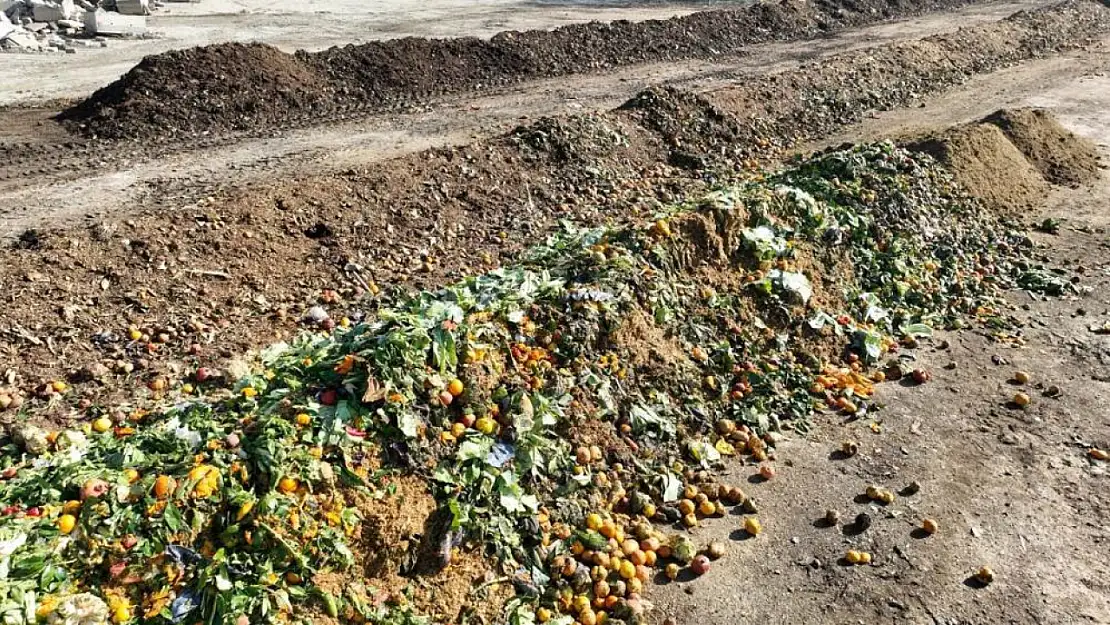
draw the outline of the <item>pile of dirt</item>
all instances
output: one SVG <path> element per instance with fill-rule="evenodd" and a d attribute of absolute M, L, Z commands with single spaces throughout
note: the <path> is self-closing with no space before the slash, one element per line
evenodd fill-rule
<path fill-rule="evenodd" d="M 60 115 L 59 119 L 82 134 L 113 138 L 151 138 L 229 130 L 257 130 L 292 121 L 314 124 L 332 112 L 356 108 L 371 111 L 425 100 L 438 95 L 463 92 L 535 78 L 568 75 L 640 63 L 734 54 L 751 43 L 811 36 L 836 28 L 964 5 L 975 0 L 871 0 L 807 2 L 761 2 L 741 9 L 703 12 L 667 20 L 577 24 L 550 31 L 503 32 L 489 40 L 467 38 L 437 40 L 406 38 L 290 55 L 264 45 L 222 44 L 150 56 L 126 75 Z"/>
<path fill-rule="evenodd" d="M 122 77 L 62 114 L 61 119 L 71 121 L 83 131 L 105 134 L 101 127 L 114 127 L 118 124 L 129 124 L 153 130 L 159 128 L 171 132 L 185 125 L 198 132 L 238 125 L 240 120 L 250 120 L 255 124 L 273 123 L 280 120 L 281 110 L 313 108 L 328 97 L 328 83 L 298 59 L 273 47 L 261 44 L 226 43 L 217 45 L 182 49 L 145 57 L 138 65 Z"/>
<path fill-rule="evenodd" d="M 954 176 L 963 187 L 994 211 L 1010 213 L 1027 208 L 1043 198 L 1048 189 L 1048 185 L 1037 170 L 997 126 L 986 123 L 975 123 L 954 128 L 915 143 L 910 147 L 930 154 L 952 171 Z"/>
<path fill-rule="evenodd" d="M 12 369 L 9 385 L 28 393 L 47 380 L 68 377 L 81 395 L 101 401 L 118 399 L 109 390 L 130 396 L 137 385 L 201 365 L 219 367 L 242 352 L 293 334 L 308 306 L 325 305 L 335 319 L 359 317 L 362 296 L 387 285 L 426 288 L 512 260 L 567 219 L 584 225 L 653 219 L 660 207 L 744 175 L 762 162 L 786 156 L 784 148 L 799 140 L 815 139 L 867 115 L 870 107 L 889 108 L 909 104 L 981 73 L 1056 50 L 1073 47 L 1110 28 L 1110 10 L 1097 2 L 1074 1 L 938 38 L 841 55 L 777 75 L 749 80 L 744 85 L 700 96 L 671 89 L 650 90 L 624 108 L 606 113 L 538 122 L 501 137 L 410 155 L 363 170 L 309 176 L 217 194 L 189 208 L 167 213 L 162 207 L 85 231 L 37 232 L 17 248 L 0 250 L 0 301 L 6 310 L 0 328 L 0 370 Z M 68 406 L 58 404 L 59 419 L 68 414 Z"/>
<path fill-rule="evenodd" d="M 1051 185 L 1079 186 L 1094 179 L 1099 173 L 1099 154 L 1090 142 L 1064 129 L 1048 110 L 1026 109 L 1002 109 L 980 121 L 908 141 L 910 147 L 930 154 L 948 167 L 963 187 L 995 211 L 1013 214 L 1017 211 L 1035 205 L 1045 196 Z"/>
<path fill-rule="evenodd" d="M 1039 109 L 1000 110 L 984 121 L 997 125 L 1009 139 L 1042 174 L 1050 183 L 1067 186 L 1078 186 L 1089 182 L 1097 177 L 1100 171 L 1098 151 L 1091 142 L 1064 129 L 1049 111 Z"/>

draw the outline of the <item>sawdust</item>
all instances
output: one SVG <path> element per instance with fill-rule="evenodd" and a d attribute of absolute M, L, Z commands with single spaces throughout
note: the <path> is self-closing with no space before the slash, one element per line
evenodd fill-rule
<path fill-rule="evenodd" d="M 1048 185 L 1039 172 L 996 125 L 982 123 L 975 123 L 957 127 L 914 143 L 910 147 L 930 154 L 950 169 L 958 183 L 973 196 L 981 200 L 986 207 L 1003 214 L 1010 214 L 1038 203 L 1047 193 Z"/>
<path fill-rule="evenodd" d="M 1098 152 L 1093 143 L 1072 133 L 1061 126 L 1049 111 L 1041 109 L 1012 109 L 998 111 L 984 120 L 998 126 L 1010 140 L 1041 173 L 1046 180 L 1054 184 L 1072 187 L 1076 187 L 1094 180 L 1100 173 Z"/>

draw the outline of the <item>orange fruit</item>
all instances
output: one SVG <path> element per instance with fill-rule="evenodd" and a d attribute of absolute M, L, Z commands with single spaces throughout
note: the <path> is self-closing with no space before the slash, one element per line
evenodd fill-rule
<path fill-rule="evenodd" d="M 447 390 L 451 395 L 456 397 L 462 394 L 465 389 L 464 385 L 461 380 L 456 378 L 450 381 L 447 386 Z"/>
<path fill-rule="evenodd" d="M 167 475 L 159 475 L 155 481 L 153 491 L 156 498 L 161 499 L 166 499 L 176 490 L 177 484 L 175 479 Z"/>
<path fill-rule="evenodd" d="M 285 494 L 290 494 L 295 492 L 298 487 L 298 483 L 296 479 L 287 476 L 280 479 L 278 483 L 278 490 Z"/>

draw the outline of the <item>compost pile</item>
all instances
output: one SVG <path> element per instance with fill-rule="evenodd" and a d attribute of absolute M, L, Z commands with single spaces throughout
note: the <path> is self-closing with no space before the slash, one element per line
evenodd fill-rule
<path fill-rule="evenodd" d="M 648 609 L 643 587 L 657 572 L 704 571 L 707 557 L 683 530 L 740 505 L 747 533 L 760 534 L 756 504 L 738 487 L 717 482 L 713 470 L 731 456 L 772 463 L 779 431 L 802 431 L 817 410 L 864 415 L 875 384 L 904 372 L 898 343 L 974 318 L 1005 325 L 1000 291 L 1038 269 L 1022 260 L 1027 240 L 1011 233 L 962 193 L 930 157 L 881 144 L 828 152 L 672 208 L 644 227 L 577 229 L 569 225 L 516 266 L 469 278 L 436 292 L 381 294 L 363 319 L 349 319 L 263 351 L 252 374 L 232 381 L 204 369 L 168 390 L 177 401 L 153 413 L 114 406 L 79 430 L 45 431 L 25 421 L 10 426 L 0 459 L 0 612 L 5 623 L 389 623 L 470 622 L 636 623 Z M 490 567 L 452 614 L 436 616 L 418 598 L 423 579 L 452 571 L 463 558 L 478 558 Z M 420 495 L 429 498 L 422 533 L 404 545 L 384 543 L 383 508 L 420 508 Z M 493 605 L 494 616 L 479 617 L 477 605 Z"/>
<path fill-rule="evenodd" d="M 263 44 L 220 44 L 148 56 L 127 74 L 63 113 L 60 119 L 82 134 L 112 138 L 139 138 L 153 140 L 230 130 L 271 131 L 274 127 L 310 124 L 352 110 L 382 110 L 424 102 L 434 97 L 518 83 L 525 80 L 606 70 L 641 63 L 712 57 L 738 53 L 746 44 L 818 35 L 832 29 L 971 4 L 969 0 L 855 0 L 851 2 L 759 2 L 743 8 L 700 12 L 666 20 L 576 24 L 556 29 L 501 33 L 489 40 L 473 38 L 429 39 L 411 37 L 290 55 Z"/>

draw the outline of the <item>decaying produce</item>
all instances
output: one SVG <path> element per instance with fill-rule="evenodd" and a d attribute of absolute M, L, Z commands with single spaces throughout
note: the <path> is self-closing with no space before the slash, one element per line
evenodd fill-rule
<path fill-rule="evenodd" d="M 478 621 L 471 604 L 494 601 L 511 624 L 639 622 L 649 607 L 642 592 L 655 573 L 712 575 L 710 560 L 727 555 L 723 544 L 696 545 L 684 531 L 737 506 L 750 516 L 757 507 L 738 487 L 718 482 L 714 471 L 730 456 L 773 462 L 775 431 L 805 432 L 807 420 L 818 409 L 858 416 L 869 411 L 881 359 L 898 357 L 899 337 L 921 337 L 966 317 L 1005 323 L 999 291 L 1028 270 L 1020 254 L 1027 242 L 980 211 L 930 158 L 880 144 L 829 152 L 673 208 L 645 228 L 567 230 L 534 249 L 521 265 L 466 279 L 440 291 L 389 295 L 372 302 L 365 316 L 263 351 L 252 374 L 233 382 L 197 371 L 196 388 L 174 389 L 178 401 L 155 412 L 108 407 L 81 431 L 48 432 L 26 424 L 13 427 L 3 449 L 0 489 L 0 606 L 6 623 L 59 622 L 283 622 L 406 623 Z M 468 603 L 446 618 L 425 614 L 396 578 L 415 588 L 424 576 L 450 570 L 465 554 L 489 564 L 490 579 L 476 583 Z M 411 506 L 421 494 L 431 501 L 421 537 L 404 546 L 380 543 L 382 524 L 368 521 L 384 506 Z M 753 537 L 765 531 L 762 520 L 746 515 L 738 524 Z M 849 552 L 849 562 L 870 563 L 871 554 Z M 890 491 L 875 489 L 874 500 L 893 501 Z"/>

